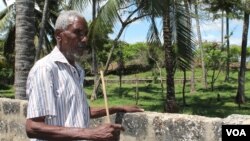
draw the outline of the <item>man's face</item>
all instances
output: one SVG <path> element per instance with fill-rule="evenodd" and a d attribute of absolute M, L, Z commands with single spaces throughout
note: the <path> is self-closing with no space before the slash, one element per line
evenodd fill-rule
<path fill-rule="evenodd" d="M 75 57 L 79 57 L 82 56 L 84 52 L 87 52 L 87 41 L 88 27 L 86 22 L 83 18 L 79 17 L 70 17 L 71 24 L 67 27 L 67 29 L 61 32 L 61 44 L 63 51 L 67 58 L 68 57 L 74 57 L 73 60 Z"/>

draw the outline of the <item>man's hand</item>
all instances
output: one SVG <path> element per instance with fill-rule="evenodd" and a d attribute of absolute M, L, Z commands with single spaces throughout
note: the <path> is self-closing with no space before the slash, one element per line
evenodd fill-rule
<path fill-rule="evenodd" d="M 144 112 L 144 109 L 142 109 L 137 106 L 123 106 L 122 108 L 124 113 L 125 112 L 130 112 L 128 113 L 137 112 Z"/>
<path fill-rule="evenodd" d="M 105 124 L 100 126 L 96 128 L 95 128 L 90 132 L 92 132 L 90 138 L 91 140 L 96 141 L 115 141 L 119 139 L 120 131 L 124 131 L 124 128 L 119 124 Z"/>
<path fill-rule="evenodd" d="M 137 112 L 142 112 L 145 110 L 143 109 L 142 109 L 137 106 L 117 106 L 109 108 L 109 111 L 110 115 L 115 113 L 122 112 L 130 113 Z M 103 108 L 96 108 L 90 107 L 90 114 L 91 118 L 96 118 L 106 116 L 106 110 Z"/>

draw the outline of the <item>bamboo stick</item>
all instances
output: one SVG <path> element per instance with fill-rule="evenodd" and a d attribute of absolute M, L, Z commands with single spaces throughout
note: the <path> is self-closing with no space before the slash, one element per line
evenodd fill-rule
<path fill-rule="evenodd" d="M 109 110 L 108 106 L 107 97 L 105 83 L 104 78 L 103 71 L 100 71 L 102 83 L 102 88 L 104 97 L 105 105 L 106 112 L 107 118 L 107 122 L 110 123 L 112 123 L 110 121 Z"/>

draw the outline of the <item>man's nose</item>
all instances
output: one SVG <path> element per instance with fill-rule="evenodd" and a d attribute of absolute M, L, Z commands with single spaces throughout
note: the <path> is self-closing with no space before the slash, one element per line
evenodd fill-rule
<path fill-rule="evenodd" d="M 83 36 L 81 40 L 81 42 L 87 43 L 88 41 L 88 37 L 87 36 Z"/>

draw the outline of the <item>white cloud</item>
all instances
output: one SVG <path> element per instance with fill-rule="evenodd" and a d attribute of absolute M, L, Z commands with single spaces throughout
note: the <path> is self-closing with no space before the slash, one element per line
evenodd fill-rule
<path fill-rule="evenodd" d="M 242 39 L 243 38 L 239 38 L 234 37 L 230 38 L 230 44 L 234 44 L 241 45 Z"/>
<path fill-rule="evenodd" d="M 8 6 L 14 3 L 16 1 L 14 0 L 6 0 L 6 2 Z"/>
<path fill-rule="evenodd" d="M 203 21 L 201 24 L 201 30 L 202 38 L 205 42 L 205 40 L 213 42 L 213 41 L 220 42 L 221 42 L 221 19 L 216 19 L 218 20 L 210 21 Z M 242 31 L 243 21 L 241 20 L 229 20 L 229 30 L 230 34 L 232 31 L 232 34 L 230 38 L 230 44 L 234 44 L 241 45 Z M 193 30 L 195 37 L 196 38 L 197 38 L 197 34 L 196 23 L 197 22 L 193 21 Z M 224 20 L 224 36 L 226 33 L 226 20 Z M 224 40 L 225 42 L 225 39 Z"/>

